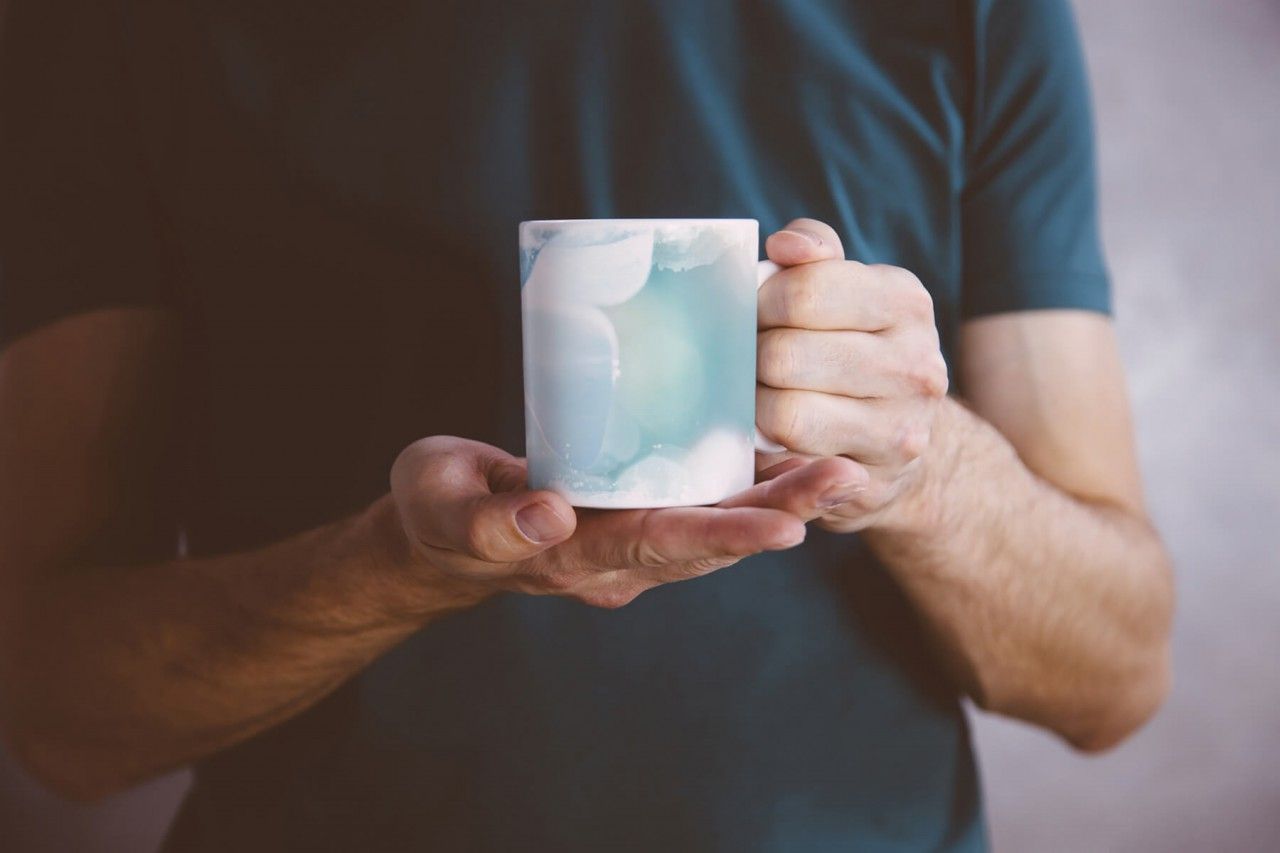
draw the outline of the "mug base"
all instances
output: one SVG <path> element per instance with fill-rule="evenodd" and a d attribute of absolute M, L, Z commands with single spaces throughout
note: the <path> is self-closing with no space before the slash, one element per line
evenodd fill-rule
<path fill-rule="evenodd" d="M 624 488 L 610 491 L 600 490 L 575 490 L 555 481 L 544 486 L 565 498 L 573 506 L 583 508 L 610 509 L 645 509 L 702 506 L 714 505 L 754 484 L 754 474 L 744 472 L 742 476 L 733 478 L 734 482 L 719 481 L 714 488 L 707 488 L 705 484 L 700 488 L 686 486 L 674 489 L 659 489 L 645 488 L 632 490 Z"/>
<path fill-rule="evenodd" d="M 612 509 L 645 509 L 708 506 L 715 505 L 729 496 L 712 497 L 704 500 L 659 499 L 655 500 L 636 499 L 623 496 L 618 497 L 604 496 L 577 496 L 560 493 L 573 506 L 579 508 Z"/>

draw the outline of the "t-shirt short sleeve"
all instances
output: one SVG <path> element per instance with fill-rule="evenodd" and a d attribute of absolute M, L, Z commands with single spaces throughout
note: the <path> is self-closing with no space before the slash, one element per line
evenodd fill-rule
<path fill-rule="evenodd" d="M 975 20 L 973 91 L 961 207 L 964 255 L 961 312 L 967 318 L 1012 311 L 1064 308 L 1111 312 L 1110 286 L 1099 237 L 1093 128 L 1086 75 L 1074 20 L 1066 0 L 979 0 Z"/>
<path fill-rule="evenodd" d="M 168 304 L 169 284 L 151 191 L 132 116 L 136 100 L 129 92 L 124 7 L 118 0 L 14 0 L 0 24 L 0 345 L 61 317 L 105 307 Z"/>

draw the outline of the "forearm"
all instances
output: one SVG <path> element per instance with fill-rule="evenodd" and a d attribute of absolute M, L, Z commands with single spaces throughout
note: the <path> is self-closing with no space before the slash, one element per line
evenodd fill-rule
<path fill-rule="evenodd" d="M 944 656 L 962 685 L 981 706 L 1049 727 L 1083 749 L 1109 746 L 1147 718 L 1167 689 L 1166 647 L 1173 597 L 1168 563 L 1157 536 L 1144 520 L 1119 507 L 1089 503 L 1067 495 L 1027 470 L 1007 441 L 994 428 L 951 399 L 944 401 L 916 482 L 880 523 L 865 532 L 871 546 L 892 570 L 936 636 Z"/>
<path fill-rule="evenodd" d="M 189 761 L 246 738 L 309 706 L 394 644 L 436 616 L 479 600 L 471 588 L 426 576 L 428 570 L 410 560 L 389 499 L 361 514 L 250 553 L 119 568 L 72 566 L 41 572 L 7 608 L 2 649 L 5 727 L 24 761 L 54 786 L 88 797 Z M 419 575 L 406 584 L 404 573 Z"/>

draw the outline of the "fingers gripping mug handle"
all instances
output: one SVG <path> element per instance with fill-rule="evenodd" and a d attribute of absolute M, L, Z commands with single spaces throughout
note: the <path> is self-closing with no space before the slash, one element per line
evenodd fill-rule
<path fill-rule="evenodd" d="M 756 451 L 764 453 L 773 453 L 784 452 L 787 448 L 765 437 L 757 426 L 753 432 Z M 770 277 L 781 269 L 777 264 L 769 260 L 758 261 L 757 276 L 757 290 Z"/>

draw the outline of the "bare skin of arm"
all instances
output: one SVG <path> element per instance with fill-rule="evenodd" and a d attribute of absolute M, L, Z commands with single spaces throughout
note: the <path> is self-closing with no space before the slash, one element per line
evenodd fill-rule
<path fill-rule="evenodd" d="M 1102 750 L 1119 742 L 1154 714 L 1169 688 L 1168 644 L 1174 597 L 1169 560 L 1144 511 L 1122 371 L 1110 319 L 1082 311 L 1023 312 L 969 321 L 962 329 L 958 362 L 965 404 L 943 395 L 947 387 L 929 297 L 915 277 L 902 269 L 845 262 L 838 234 L 821 222 L 799 219 L 768 241 L 769 256 L 785 268 L 761 288 L 759 421 L 765 432 L 802 454 L 842 454 L 861 463 L 862 488 L 855 497 L 817 522 L 838 532 L 861 531 L 921 613 L 959 686 L 981 707 L 1050 728 L 1082 751 Z M 761 464 L 775 465 L 784 455 L 765 458 Z"/>
<path fill-rule="evenodd" d="M 942 405 L 918 480 L 900 508 L 867 532 L 871 545 L 890 566 L 934 631 L 962 683 L 980 707 L 1052 728 L 1080 750 L 1097 751 L 1116 745 L 1150 717 L 1169 692 L 1168 642 L 1174 594 L 1168 558 L 1145 514 L 1131 441 L 1121 368 L 1110 323 L 1101 316 L 1079 312 L 1046 312 L 990 318 L 969 323 L 963 334 L 961 370 L 972 411 L 950 399 Z"/>
<path fill-rule="evenodd" d="M 441 616 L 502 592 L 563 595 L 600 607 L 619 607 L 653 586 L 706 574 L 759 551 L 792 547 L 804 538 L 804 524 L 845 498 L 854 462 L 836 459 L 762 474 L 762 482 L 719 507 L 577 512 L 554 493 L 527 490 L 524 461 L 491 446 L 441 435 L 412 444 L 393 465 L 391 492 L 357 515 L 251 552 L 196 559 L 176 557 L 166 456 L 176 384 L 177 325 L 164 311 L 122 308 L 73 317 L 22 337 L 0 354 L 0 724 L 17 757 L 49 786 L 70 797 L 94 798 L 233 744 L 302 711 L 398 642 Z"/>

